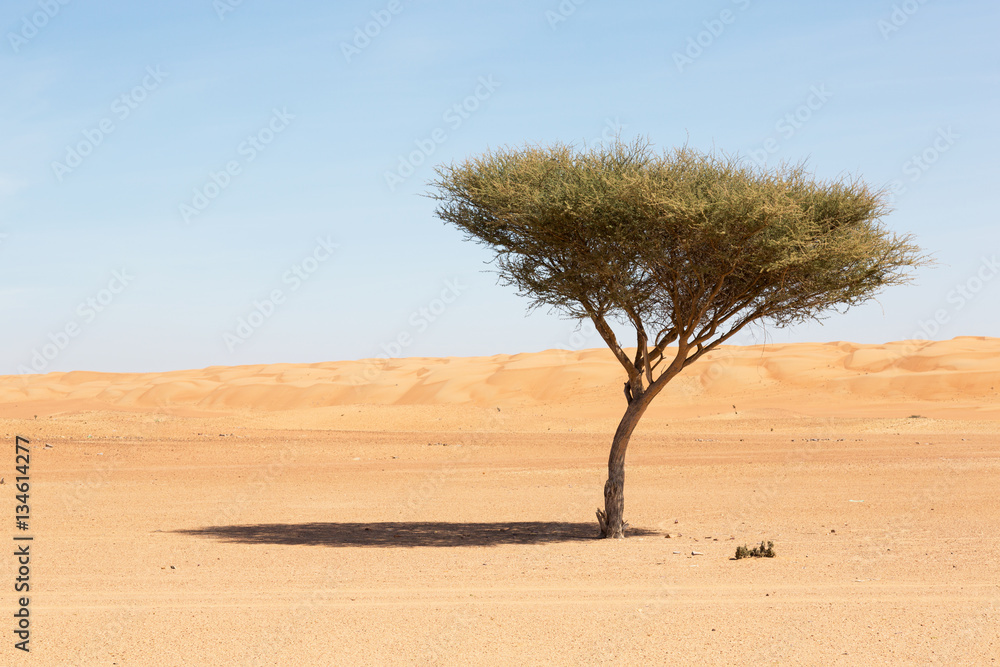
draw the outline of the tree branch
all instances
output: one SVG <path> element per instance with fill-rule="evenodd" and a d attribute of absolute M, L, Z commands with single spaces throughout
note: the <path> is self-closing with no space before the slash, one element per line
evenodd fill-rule
<path fill-rule="evenodd" d="M 653 362 L 651 368 L 655 369 L 663 358 L 663 353 L 666 347 L 677 339 L 678 336 L 675 330 L 671 329 L 666 337 L 662 338 L 659 338 L 668 329 L 664 329 L 658 334 L 659 341 L 650 353 L 650 358 Z"/>
<path fill-rule="evenodd" d="M 725 334 L 705 345 L 697 344 L 697 351 L 690 357 L 686 357 L 684 363 L 684 367 L 686 367 L 730 338 L 734 335 L 749 323 L 767 315 L 767 313 L 758 309 L 743 319 Z"/>
<path fill-rule="evenodd" d="M 597 330 L 608 346 L 625 369 L 628 375 L 630 382 L 639 377 L 639 372 L 620 346 L 614 333 L 609 326 L 602 315 L 597 312 L 589 302 L 581 302 L 594 323 Z"/>

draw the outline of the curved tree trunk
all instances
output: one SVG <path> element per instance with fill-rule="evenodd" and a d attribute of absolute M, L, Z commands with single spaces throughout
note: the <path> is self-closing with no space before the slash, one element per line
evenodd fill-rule
<path fill-rule="evenodd" d="M 605 503 L 605 510 L 597 509 L 597 517 L 600 525 L 602 537 L 611 538 L 623 538 L 627 524 L 623 521 L 624 503 L 624 464 L 626 451 L 632 434 L 653 395 L 647 394 L 629 404 L 629 405 L 615 433 L 608 463 L 608 479 L 604 487 Z"/>

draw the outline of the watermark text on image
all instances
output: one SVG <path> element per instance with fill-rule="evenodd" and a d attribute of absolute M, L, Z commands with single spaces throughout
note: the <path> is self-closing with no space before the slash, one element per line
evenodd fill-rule
<path fill-rule="evenodd" d="M 357 27 L 356 25 L 351 42 L 340 42 L 340 49 L 348 64 L 356 56 L 371 45 L 373 39 L 379 36 L 385 28 L 389 26 L 395 16 L 399 15 L 405 8 L 404 3 L 400 0 L 390 0 L 383 8 L 369 12 L 372 19 Z"/>
<path fill-rule="evenodd" d="M 812 119 L 814 114 L 824 107 L 833 95 L 827 88 L 825 84 L 811 86 L 807 95 L 802 103 L 779 119 L 774 125 L 774 134 L 763 141 L 759 147 L 749 151 L 749 156 L 759 166 L 764 166 L 769 156 L 779 152 L 782 146 L 782 141 L 790 140 Z"/>
<path fill-rule="evenodd" d="M 213 0 L 212 6 L 216 14 L 220 21 L 224 21 L 227 14 L 234 12 L 239 7 L 244 3 L 244 0 Z"/>
<path fill-rule="evenodd" d="M 339 246 L 327 237 L 317 237 L 316 244 L 310 253 L 287 269 L 281 276 L 282 284 L 288 286 L 287 290 L 280 288 L 272 289 L 264 298 L 252 301 L 252 307 L 248 314 L 238 318 L 234 330 L 222 333 L 223 341 L 229 351 L 233 352 L 274 316 L 280 306 L 286 303 L 289 295 L 299 290 L 318 270 L 322 265 L 328 261 Z"/>
<path fill-rule="evenodd" d="M 551 29 L 555 30 L 558 25 L 566 21 L 576 12 L 578 7 L 586 3 L 587 0 L 561 0 L 555 10 L 546 10 L 545 17 Z"/>
<path fill-rule="evenodd" d="M 682 51 L 674 51 L 673 60 L 678 72 L 683 72 L 686 67 L 694 64 L 724 33 L 728 27 L 737 21 L 739 14 L 728 8 L 719 12 L 718 16 L 702 22 L 704 28 L 695 35 L 688 38 L 686 46 Z M 736 5 L 741 12 L 750 8 L 751 0 L 732 0 L 732 4 Z"/>
<path fill-rule="evenodd" d="M 612 144 L 624 131 L 629 126 L 621 123 L 618 117 L 613 118 L 615 119 L 607 118 L 605 124 L 600 136 L 585 143 L 586 148 L 595 149 Z"/>
<path fill-rule="evenodd" d="M 413 174 L 449 137 L 448 131 L 443 127 L 437 127 L 424 138 L 414 140 L 415 149 L 404 155 L 399 155 L 396 170 L 384 172 L 384 179 L 391 192 Z M 485 101 L 489 99 L 501 84 L 494 79 L 493 75 L 479 77 L 476 86 L 471 94 L 460 101 L 449 106 L 442 114 L 442 120 L 452 132 L 457 131 Z"/>
<path fill-rule="evenodd" d="M 888 186 L 892 202 L 909 190 L 907 183 L 916 183 L 939 161 L 942 156 L 950 150 L 962 136 L 954 132 L 952 126 L 937 128 L 934 138 L 924 149 L 913 155 L 902 164 L 901 171 L 906 180 L 900 178 L 892 180 Z"/>
<path fill-rule="evenodd" d="M 81 131 L 83 138 L 75 143 L 67 145 L 62 162 L 53 160 L 51 167 L 58 181 L 62 182 L 66 176 L 82 165 L 83 161 L 94 152 L 117 127 L 114 121 L 123 122 L 148 98 L 150 93 L 160 87 L 163 81 L 169 75 L 156 66 L 147 66 L 145 70 L 146 74 L 138 85 L 114 99 L 110 105 L 111 116 L 105 117 L 93 126 Z"/>
<path fill-rule="evenodd" d="M 17 368 L 17 374 L 42 373 L 69 346 L 70 342 L 82 333 L 86 325 L 92 324 L 98 316 L 110 307 L 116 299 L 135 279 L 126 267 L 112 272 L 112 276 L 104 288 L 79 303 L 75 310 L 77 318 L 70 319 L 63 326 L 47 335 L 47 341 L 40 346 L 32 349 L 27 364 L 20 364 Z"/>
<path fill-rule="evenodd" d="M 951 308 L 938 308 L 929 319 L 918 321 L 918 329 L 910 336 L 910 340 L 931 340 L 938 334 L 942 327 L 950 322 L 953 315 L 959 312 L 976 299 L 990 281 L 1000 274 L 1000 263 L 995 254 L 989 257 L 982 256 L 980 266 L 966 281 L 955 284 L 953 288 L 947 292 L 945 299 Z"/>
<path fill-rule="evenodd" d="M 424 332 L 447 311 L 449 305 L 453 303 L 468 289 L 468 285 L 461 284 L 459 278 L 444 280 L 444 287 L 438 296 L 411 313 L 408 319 L 408 323 L 412 329 L 403 330 L 390 340 L 380 345 L 381 352 L 373 359 L 368 360 L 360 376 L 353 376 L 350 381 L 355 385 L 362 385 L 370 382 L 376 378 L 384 365 L 390 358 L 399 357 L 415 340 L 415 336 Z"/>
<path fill-rule="evenodd" d="M 901 3 L 897 4 L 893 4 L 891 12 L 887 18 L 878 19 L 877 26 L 884 40 L 888 40 L 891 35 L 899 31 L 929 0 L 905 0 Z"/>
<path fill-rule="evenodd" d="M 224 506 L 220 507 L 210 525 L 218 526 L 239 520 L 245 507 L 252 503 L 255 498 L 259 500 L 265 491 L 274 484 L 290 465 L 296 461 L 299 455 L 298 449 L 291 445 L 286 445 L 279 453 L 277 459 L 272 461 L 265 467 L 259 467 L 252 477 L 240 491 Z"/>
<path fill-rule="evenodd" d="M 191 201 L 179 204 L 179 212 L 184 223 L 188 224 L 196 217 L 206 210 L 211 203 L 230 186 L 234 178 L 242 173 L 244 166 L 254 161 L 275 139 L 280 134 L 285 131 L 295 116 L 284 109 L 273 108 L 269 121 L 256 132 L 247 136 L 236 148 L 237 157 L 227 161 L 218 171 L 210 171 L 207 180 L 200 186 L 194 187 Z"/>
<path fill-rule="evenodd" d="M 14 537 L 14 554 L 16 561 L 16 576 L 13 590 L 21 596 L 16 599 L 18 611 L 13 614 L 15 621 L 14 635 L 20 640 L 13 643 L 16 649 L 30 653 L 30 598 L 31 572 L 30 568 L 32 536 L 28 534 L 30 517 L 30 441 L 18 434 L 15 438 L 15 488 L 16 494 L 15 525 L 18 530 L 23 532 Z"/>
<path fill-rule="evenodd" d="M 70 4 L 71 0 L 38 0 L 38 10 L 22 17 L 20 28 L 15 32 L 7 32 L 7 38 L 14 52 L 18 53 L 22 47 L 39 34 L 41 30 L 48 26 L 50 21 L 58 15 L 64 6 Z"/>

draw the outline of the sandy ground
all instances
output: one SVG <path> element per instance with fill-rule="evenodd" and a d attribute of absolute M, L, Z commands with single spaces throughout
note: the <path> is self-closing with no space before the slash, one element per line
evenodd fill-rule
<path fill-rule="evenodd" d="M 31 439 L 31 654 L 13 649 L 15 557 L 6 555 L 0 603 L 8 623 L 0 665 L 681 664 L 997 664 L 1000 660 L 1000 441 L 1000 339 L 962 338 L 937 343 L 845 344 L 726 348 L 685 373 L 658 401 L 634 438 L 627 458 L 626 517 L 632 529 L 627 540 L 595 540 L 610 435 L 624 406 L 619 369 L 607 351 L 555 352 L 471 359 L 426 359 L 210 369 L 139 375 L 76 373 L 0 378 L 0 431 L 10 446 L 2 467 L 4 506 L 14 515 L 14 435 Z M 733 561 L 736 545 L 774 541 L 776 558 Z"/>

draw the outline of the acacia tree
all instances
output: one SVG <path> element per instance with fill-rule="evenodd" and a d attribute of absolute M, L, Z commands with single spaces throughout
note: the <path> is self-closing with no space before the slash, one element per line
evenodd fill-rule
<path fill-rule="evenodd" d="M 883 191 L 875 191 L 856 178 L 819 183 L 800 165 L 784 165 L 768 172 L 737 157 L 703 153 L 686 147 L 662 153 L 654 152 L 647 141 L 638 139 L 581 151 L 564 144 L 496 150 L 439 168 L 429 196 L 437 201 L 436 216 L 464 231 L 467 238 L 490 248 L 501 280 L 532 300 L 531 307 L 549 306 L 576 320 L 590 319 L 625 371 L 626 409 L 613 438 L 604 493 L 605 509 L 596 511 L 603 537 L 624 537 L 624 459 L 630 437 L 651 402 L 680 372 L 754 321 L 783 327 L 868 301 L 884 287 L 909 281 L 909 269 L 924 262 L 910 235 L 898 236 L 886 229 L 879 219 L 888 212 Z M 636 353 L 629 358 L 608 321 L 616 321 L 635 330 Z"/>

